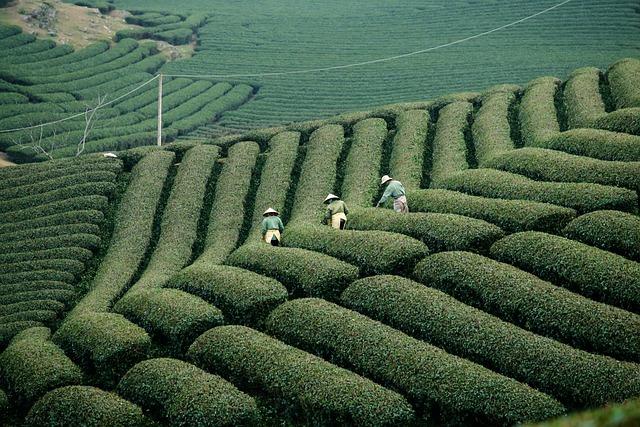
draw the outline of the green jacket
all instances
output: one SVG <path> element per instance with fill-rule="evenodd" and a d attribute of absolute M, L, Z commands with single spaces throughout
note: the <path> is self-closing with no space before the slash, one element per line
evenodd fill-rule
<path fill-rule="evenodd" d="M 335 200 L 329 204 L 325 213 L 324 220 L 329 220 L 334 214 L 341 213 L 348 214 L 348 209 L 345 203 L 341 200 Z"/>
<path fill-rule="evenodd" d="M 402 184 L 398 181 L 392 180 L 387 186 L 378 204 L 381 205 L 386 202 L 386 201 L 390 196 L 394 199 L 405 195 L 405 190 Z"/>
<path fill-rule="evenodd" d="M 284 226 L 279 216 L 268 216 L 263 219 L 261 226 L 261 230 L 263 237 L 267 232 L 269 230 L 279 230 L 281 234 L 284 230 Z"/>

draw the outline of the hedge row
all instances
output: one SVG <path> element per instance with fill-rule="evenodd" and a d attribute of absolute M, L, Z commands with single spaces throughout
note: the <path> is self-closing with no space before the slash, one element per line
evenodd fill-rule
<path fill-rule="evenodd" d="M 526 88 L 521 100 L 518 118 L 520 125 L 522 138 L 525 146 L 533 146 L 560 132 L 560 125 L 558 121 L 555 103 L 555 97 L 559 87 L 560 81 L 552 77 L 543 77 L 532 81 Z"/>
<path fill-rule="evenodd" d="M 242 326 L 222 326 L 208 331 L 196 340 L 189 350 L 189 357 L 199 366 L 216 372 L 244 388 L 253 389 L 257 388 L 271 398 L 282 402 L 288 406 L 287 412 L 294 411 L 291 417 L 304 424 L 324 425 L 329 424 L 362 425 L 399 425 L 412 422 L 414 418 L 413 410 L 403 397 L 347 370 L 338 367 L 259 332 Z"/>
<path fill-rule="evenodd" d="M 609 427 L 618 426 L 622 427 L 627 426 L 631 427 L 640 423 L 640 399 L 633 399 L 621 404 L 615 404 L 607 405 L 601 408 L 574 414 L 537 424 L 534 426 L 541 427 L 573 427 L 596 426 L 605 426 Z"/>
<path fill-rule="evenodd" d="M 61 281 L 51 280 L 27 280 L 23 281 L 17 281 L 13 282 L 7 281 L 2 283 L 0 287 L 0 295 L 9 295 L 21 292 L 42 290 L 44 291 L 58 289 L 68 290 L 72 291 L 74 289 L 72 285 Z"/>
<path fill-rule="evenodd" d="M 96 230 L 92 227 L 102 223 L 104 219 L 104 215 L 101 211 L 95 210 L 79 210 L 56 214 L 39 218 L 12 223 L 0 224 L 0 234 L 5 235 L 10 234 L 11 238 L 24 238 L 26 237 L 31 238 L 36 234 L 42 237 L 49 237 L 57 235 L 69 226 L 80 226 L 76 230 L 84 229 L 82 232 L 91 232 L 88 230 Z"/>
<path fill-rule="evenodd" d="M 640 89 L 637 82 L 640 81 L 640 61 L 636 58 L 626 58 L 616 62 L 610 66 L 607 72 L 607 76 L 611 92 L 612 97 L 617 109 L 633 107 L 640 107 Z"/>
<path fill-rule="evenodd" d="M 347 285 L 358 277 L 358 269 L 351 265 L 326 255 L 315 252 L 294 248 L 272 247 L 265 244 L 243 245 L 227 258 L 226 263 L 238 267 L 242 268 L 276 279 L 284 285 L 292 296 L 316 296 L 329 299 L 336 299 Z"/>
<path fill-rule="evenodd" d="M 487 252 L 491 244 L 505 235 L 499 227 L 481 220 L 453 214 L 433 213 L 421 213 L 399 214 L 390 210 L 370 208 L 351 212 L 349 216 L 348 228 L 356 230 L 379 230 L 407 235 L 421 241 L 428 246 L 430 250 L 437 252 L 447 250 L 469 250 L 475 252 Z"/>
<path fill-rule="evenodd" d="M 419 282 L 443 291 L 463 302 L 538 334 L 552 338 L 584 350 L 636 362 L 640 360 L 640 316 L 605 304 L 599 303 L 551 284 L 512 266 L 467 252 L 445 252 L 429 256 L 415 267 L 414 276 Z"/>
<path fill-rule="evenodd" d="M 202 109 L 207 103 L 214 99 L 221 97 L 232 89 L 232 85 L 228 83 L 218 83 L 212 86 L 210 82 L 204 81 L 200 81 L 193 84 L 193 90 L 190 90 L 191 86 L 181 91 L 174 94 L 176 99 L 182 98 L 183 100 L 171 107 L 167 107 L 166 113 L 163 113 L 163 122 L 168 126 L 179 120 L 183 119 L 196 113 Z M 210 87 L 205 90 L 200 88 L 200 84 L 208 83 Z M 164 99 L 163 101 L 163 109 L 164 107 Z"/>
<path fill-rule="evenodd" d="M 0 40 L 0 51 L 3 51 L 11 49 L 34 42 L 36 39 L 34 35 L 25 33 L 20 33 L 13 35 Z"/>
<path fill-rule="evenodd" d="M 49 249 L 19 252 L 15 252 L 0 254 L 0 264 L 9 263 L 17 263 L 38 260 L 71 259 L 85 262 L 92 258 L 93 254 L 91 250 L 78 247 L 54 247 L 56 248 Z"/>
<path fill-rule="evenodd" d="M 31 271 L 15 273 L 10 273 L 0 274 L 0 283 L 2 283 L 4 287 L 24 282 L 30 282 L 53 281 L 71 284 L 75 283 L 75 275 L 65 271 L 49 269 L 45 269 L 45 270 Z"/>
<path fill-rule="evenodd" d="M 621 188 L 589 183 L 563 183 L 535 181 L 521 175 L 490 169 L 477 169 L 466 171 L 450 176 L 442 183 L 441 187 L 450 190 L 458 191 L 474 195 L 492 198 L 526 200 L 554 204 L 574 209 L 580 213 L 604 209 L 610 209 L 634 212 L 638 211 L 638 195 L 633 191 Z"/>
<path fill-rule="evenodd" d="M 514 149 L 514 143 L 511 138 L 511 127 L 509 121 L 510 110 L 516 99 L 516 94 L 512 91 L 496 91 L 483 95 L 482 104 L 474 118 L 471 129 L 474 143 L 475 153 L 478 165 L 484 166 L 485 162 L 495 155 Z"/>
<path fill-rule="evenodd" d="M 102 79 L 103 74 L 76 82 L 81 83 L 83 87 L 72 90 L 73 96 L 82 99 L 97 99 L 97 97 L 106 93 L 116 94 L 129 90 L 136 85 L 149 80 L 160 68 L 166 61 L 165 57 L 160 54 L 148 57 L 141 61 L 126 68 L 110 73 L 106 74 L 113 79 Z"/>
<path fill-rule="evenodd" d="M 552 282 L 593 299 L 640 313 L 640 264 L 603 250 L 561 237 L 538 232 L 515 233 L 495 243 L 491 249 L 492 256 L 502 261 L 519 267 Z"/>
<path fill-rule="evenodd" d="M 283 240 L 286 246 L 301 248 L 326 254 L 359 267 L 361 275 L 370 275 L 411 271 L 417 262 L 429 253 L 429 249 L 421 242 L 413 238 L 400 234 L 383 231 L 365 231 L 337 230 L 324 226 L 300 226 L 288 228 L 286 235 Z"/>
<path fill-rule="evenodd" d="M 287 300 L 288 295 L 287 290 L 281 283 L 274 279 L 239 268 L 202 262 L 191 265 L 172 277 L 165 287 L 178 289 L 197 296 L 219 308 L 230 324 L 241 324 L 253 327 L 260 328 L 269 312 L 277 306 Z"/>
<path fill-rule="evenodd" d="M 398 276 L 377 276 L 355 281 L 343 293 L 341 301 L 346 306 L 456 355 L 483 365 L 506 376 L 519 380 L 555 397 L 569 407 L 590 407 L 602 405 L 611 401 L 621 401 L 638 394 L 640 390 L 640 372 L 635 364 L 622 362 L 607 357 L 595 355 L 529 332 L 477 309 L 466 305 L 439 291 Z"/>
<path fill-rule="evenodd" d="M 186 107 L 177 109 L 188 101 L 204 93 L 213 87 L 217 87 L 213 94 L 217 97 L 231 89 L 231 85 L 227 83 L 219 83 L 214 86 L 212 82 L 205 80 L 190 81 L 188 86 L 180 90 L 175 90 L 163 97 L 163 124 L 170 124 L 178 118 L 186 116 L 190 112 L 194 110 L 188 111 Z M 154 115 L 157 111 L 157 92 L 156 97 L 153 103 L 149 103 L 145 106 L 134 111 L 141 113 L 146 117 Z M 187 114 L 177 115 L 181 111 L 185 111 Z M 172 81 L 167 84 L 171 85 Z M 201 106 L 203 104 L 196 104 Z"/>
<path fill-rule="evenodd" d="M 594 120 L 603 115 L 606 114 L 605 105 L 600 92 L 600 82 L 602 74 L 599 69 L 592 67 L 586 67 L 575 70 L 569 77 L 564 86 L 563 96 L 564 100 L 564 108 L 567 118 L 567 123 L 569 128 L 586 128 L 591 127 Z"/>
<path fill-rule="evenodd" d="M 423 174 L 425 151 L 431 148 L 426 146 L 427 142 L 427 135 L 431 126 L 429 114 L 426 110 L 410 110 L 399 113 L 396 119 L 396 134 L 393 138 L 391 156 L 389 166 L 389 171 L 392 177 L 402 182 L 406 189 L 419 189 Z"/>
<path fill-rule="evenodd" d="M 625 109 L 614 111 L 593 121 L 593 127 L 608 130 L 614 132 L 627 133 L 635 135 L 640 135 L 640 108 L 625 108 Z"/>
<path fill-rule="evenodd" d="M 563 231 L 565 237 L 612 252 L 617 253 L 640 263 L 640 218 L 635 215 L 617 211 L 604 210 L 590 213 L 579 217 L 568 224 Z"/>
<path fill-rule="evenodd" d="M 70 285 L 62 284 L 67 286 L 67 288 L 47 289 L 44 290 L 12 292 L 5 295 L 0 295 L 0 305 L 6 305 L 36 301 L 47 300 L 59 301 L 66 305 L 70 303 L 77 295 Z M 39 327 L 43 325 L 35 325 Z"/>
<path fill-rule="evenodd" d="M 29 310 L 18 313 L 15 313 L 3 316 L 0 316 L 0 324 L 9 324 L 15 322 L 26 321 L 30 321 L 39 322 L 45 324 L 53 324 L 57 318 L 58 314 L 57 312 L 49 310 Z"/>
<path fill-rule="evenodd" d="M 99 247 L 101 240 L 98 236 L 91 234 L 73 234 L 71 235 L 61 235 L 54 237 L 49 237 L 5 243 L 0 243 L 0 253 L 19 253 L 29 251 L 35 251 L 52 249 L 66 247 L 78 247 L 88 249 L 93 251 Z"/>
<path fill-rule="evenodd" d="M 640 136 L 597 129 L 574 129 L 568 131 L 559 133 L 543 141 L 536 144 L 536 146 L 560 151 L 579 156 L 585 156 L 601 160 L 631 162 L 640 162 Z"/>
<path fill-rule="evenodd" d="M 32 221 L 23 221 L 16 223 L 7 224 L 2 228 L 8 232 L 0 232 L 3 240 L 10 241 L 14 246 L 18 242 L 26 240 L 31 240 L 43 238 L 61 237 L 62 235 L 83 234 L 92 234 L 96 235 L 100 232 L 100 228 L 97 224 L 83 223 L 74 224 L 74 223 L 42 227 L 28 228 L 29 223 L 33 223 L 41 220 L 37 219 Z M 77 217 L 82 217 L 82 212 L 92 212 L 90 211 L 77 211 L 59 215 L 66 217 L 77 212 L 81 213 Z M 20 251 L 19 247 L 16 248 Z"/>
<path fill-rule="evenodd" d="M 15 262 L 13 263 L 7 263 L 3 265 L 3 274 L 12 273 L 18 273 L 45 270 L 54 270 L 66 272 L 76 275 L 80 273 L 84 270 L 84 263 L 73 259 L 35 259 L 37 260 Z"/>
<path fill-rule="evenodd" d="M 153 87 L 135 96 L 126 98 L 114 105 L 122 114 L 138 111 L 141 111 L 142 108 L 149 108 L 146 106 L 153 105 L 157 108 L 158 93 L 156 88 Z M 175 93 L 187 92 L 188 90 L 192 97 L 195 92 L 191 91 L 192 80 L 183 78 L 178 78 L 167 81 L 163 81 L 163 103 L 171 95 Z M 206 88 L 210 87 L 211 83 L 207 82 Z"/>
<path fill-rule="evenodd" d="M 606 161 L 568 154 L 558 151 L 536 148 L 524 148 L 494 157 L 488 162 L 487 166 L 513 173 L 520 174 L 536 180 L 559 182 L 581 182 L 622 187 L 637 191 L 640 190 L 640 162 L 628 162 Z"/>
<path fill-rule="evenodd" d="M 150 412 L 157 418 L 171 425 L 203 425 L 220 426 L 243 425 L 251 426 L 259 423 L 260 419 L 257 405 L 253 398 L 241 392 L 228 382 L 218 376 L 210 374 L 188 363 L 175 359 L 159 358 L 144 361 L 139 363 L 129 370 L 119 383 L 117 390 L 120 395 Z"/>
<path fill-rule="evenodd" d="M 502 376 L 474 363 L 466 361 L 357 313 L 320 299 L 298 299 L 281 305 L 273 311 L 267 322 L 267 331 L 288 343 L 344 365 L 382 384 L 401 391 L 405 395 L 428 415 L 437 414 L 441 419 L 461 424 L 471 422 L 489 425 L 506 425 L 524 421 L 541 420 L 564 413 L 564 407 L 552 398 L 514 380 Z"/>
<path fill-rule="evenodd" d="M 16 57 L 10 58 L 11 64 L 28 64 L 20 66 L 26 74 L 39 74 L 46 73 L 46 70 L 51 70 L 57 72 L 67 72 L 73 69 L 74 67 L 79 68 L 90 66 L 91 59 L 108 50 L 111 45 L 105 41 L 99 41 L 93 43 L 82 49 L 74 51 L 72 47 L 68 45 L 60 45 L 48 51 L 41 54 L 27 56 L 22 58 Z M 67 68 L 58 69 L 58 67 L 62 66 Z M 77 64 L 81 61 L 86 61 L 83 63 Z M 44 67 L 42 70 L 38 67 Z"/>
<path fill-rule="evenodd" d="M 8 173 L 3 175 L 0 184 L 0 190 L 5 191 L 19 186 L 26 187 L 44 181 L 76 174 L 80 174 L 88 172 L 111 172 L 117 175 L 122 169 L 122 162 L 117 159 L 110 159 L 106 160 L 101 155 L 102 159 L 95 157 L 84 157 L 85 161 L 81 162 L 58 163 L 54 161 L 40 164 L 38 164 L 43 166 L 37 168 L 35 164 L 22 165 L 10 168 L 14 173 Z"/>
<path fill-rule="evenodd" d="M 19 93 L 11 92 L 6 92 L 4 93 L 0 93 L 0 104 L 2 104 L 1 110 L 3 111 L 8 108 L 14 108 L 18 109 L 20 106 L 24 107 L 29 101 L 28 97 Z"/>
<path fill-rule="evenodd" d="M 15 55 L 6 58 L 7 68 L 20 66 L 25 67 L 31 67 L 36 64 L 42 63 L 46 67 L 49 62 L 57 59 L 57 60 L 69 58 L 70 61 L 74 51 L 71 45 L 62 44 L 46 50 L 25 55 Z"/>
<path fill-rule="evenodd" d="M 0 324 L 0 348 L 5 348 L 12 338 L 16 335 L 24 330 L 35 327 L 43 327 L 42 323 L 35 321 L 17 321 L 9 323 Z"/>
<path fill-rule="evenodd" d="M 119 397 L 113 393 L 106 392 L 94 387 L 84 386 L 68 386 L 59 388 L 48 393 L 31 408 L 25 420 L 25 426 L 31 426 L 36 427 L 40 426 L 63 427 L 73 425 L 100 425 L 141 427 L 151 425 L 150 421 L 145 417 L 139 407 Z"/>
<path fill-rule="evenodd" d="M 432 149 L 433 153 L 432 164 L 430 175 L 430 181 L 432 186 L 438 186 L 443 179 L 452 173 L 460 171 L 470 167 L 467 161 L 467 147 L 465 139 L 465 134 L 469 125 L 469 117 L 473 111 L 473 105 L 466 102 L 456 102 L 448 105 L 440 110 Z"/>
<path fill-rule="evenodd" d="M 417 190 L 409 193 L 408 197 L 411 201 L 411 209 L 415 212 L 432 212 L 446 214 L 455 214 L 483 220 L 496 225 L 507 232 L 513 232 L 530 230 L 549 231 L 557 232 L 576 216 L 575 210 L 550 204 L 521 200 L 496 199 L 469 195 L 455 191 L 435 189 Z"/>
<path fill-rule="evenodd" d="M 0 306 L 0 315 L 5 316 L 20 313 L 20 312 L 37 310 L 52 311 L 57 313 L 61 312 L 65 309 L 65 305 L 59 301 L 51 300 L 35 300 L 33 301 L 19 302 Z"/>
<path fill-rule="evenodd" d="M 254 202 L 254 211 L 250 231 L 247 238 L 249 242 L 261 240 L 261 224 L 263 217 L 263 212 L 270 207 L 278 211 L 283 215 L 287 204 L 287 198 L 291 184 L 291 178 L 296 162 L 300 137 L 300 132 L 282 132 L 271 138 L 268 144 L 268 150 L 262 171 Z"/>
<path fill-rule="evenodd" d="M 90 290 L 78 304 L 69 316 L 87 311 L 107 311 L 110 307 L 114 300 L 131 280 L 144 256 L 151 238 L 156 209 L 171 165 L 175 157 L 173 153 L 165 151 L 157 151 L 145 156 L 132 170 L 130 182 L 122 198 L 116 216 L 110 246 L 97 271 Z"/>
<path fill-rule="evenodd" d="M 51 333 L 48 328 L 38 327 L 23 331 L 14 337 L 10 344 L 0 356 L 0 372 L 10 394 L 20 406 L 24 405 L 28 407 L 47 392 L 62 386 L 81 384 L 83 380 L 82 371 L 54 344 L 50 340 Z"/>
<path fill-rule="evenodd" d="M 45 39 L 37 39 L 30 43 L 8 50 L 9 51 L 4 52 L 7 57 L 24 56 L 39 53 L 53 48 L 57 45 L 53 40 Z"/>
<path fill-rule="evenodd" d="M 333 192 L 337 169 L 337 164 L 344 142 L 344 131 L 341 125 L 326 125 L 313 132 L 306 146 L 306 153 L 297 186 L 290 222 L 318 224 L 322 218 L 325 207 L 322 203 L 327 194 Z"/>

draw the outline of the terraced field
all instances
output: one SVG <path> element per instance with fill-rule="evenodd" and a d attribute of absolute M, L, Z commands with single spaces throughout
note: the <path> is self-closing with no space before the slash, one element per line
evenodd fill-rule
<path fill-rule="evenodd" d="M 487 90 L 257 131 L 198 144 L 185 142 L 121 151 L 116 159 L 93 155 L 0 169 L 0 378 L 0 412 L 4 419 L 29 425 L 70 425 L 75 424 L 144 425 L 152 421 L 170 425 L 340 424 L 375 425 L 439 424 L 505 425 L 548 420 L 569 412 L 640 398 L 640 224 L 638 209 L 640 172 L 640 59 L 623 59 L 603 71 L 582 67 L 564 81 L 551 77 L 537 78 L 524 86 L 500 85 Z M 380 194 L 378 179 L 387 172 L 406 185 L 411 214 L 371 208 Z M 352 211 L 346 232 L 319 226 L 327 192 L 341 194 Z M 259 242 L 260 214 L 269 206 L 279 209 L 286 224 L 283 248 Z M 639 419 L 637 401 L 583 415 L 579 419 Z"/>

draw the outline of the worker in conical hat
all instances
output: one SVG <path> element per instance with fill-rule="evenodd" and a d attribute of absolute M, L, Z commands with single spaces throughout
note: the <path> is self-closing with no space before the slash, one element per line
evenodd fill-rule
<path fill-rule="evenodd" d="M 334 194 L 330 194 L 325 198 L 324 203 L 328 204 L 323 221 L 324 224 L 331 225 L 335 229 L 343 230 L 345 228 L 347 220 L 348 209 L 344 201 L 340 200 L 340 198 Z"/>
<path fill-rule="evenodd" d="M 377 204 L 376 207 L 378 207 L 386 202 L 389 197 L 393 198 L 394 202 L 394 211 L 401 213 L 408 213 L 409 211 L 406 196 L 405 188 L 399 181 L 392 179 L 389 175 L 384 175 L 381 179 L 381 185 L 386 187 L 382 197 Z"/>
<path fill-rule="evenodd" d="M 279 216 L 279 212 L 269 207 L 263 214 L 264 218 L 261 225 L 261 230 L 263 241 L 274 246 L 280 246 L 281 234 L 284 230 L 284 226 Z"/>

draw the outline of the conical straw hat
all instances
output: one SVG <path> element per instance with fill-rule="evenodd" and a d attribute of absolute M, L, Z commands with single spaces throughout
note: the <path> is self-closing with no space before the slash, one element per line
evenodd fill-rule
<path fill-rule="evenodd" d="M 325 204 L 328 201 L 335 199 L 339 199 L 339 197 L 331 193 L 324 199 Z"/>
<path fill-rule="evenodd" d="M 269 214 L 274 214 L 279 215 L 279 212 L 272 208 L 268 208 L 263 214 L 263 216 L 265 216 Z"/>

